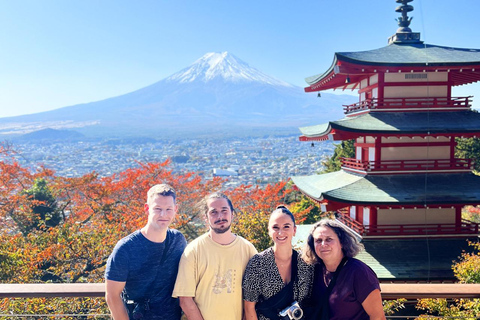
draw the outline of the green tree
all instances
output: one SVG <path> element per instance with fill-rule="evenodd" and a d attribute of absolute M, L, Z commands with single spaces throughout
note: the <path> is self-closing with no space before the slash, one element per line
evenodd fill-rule
<path fill-rule="evenodd" d="M 474 161 L 474 168 L 476 171 L 480 171 L 480 138 L 456 138 L 457 146 L 456 145 L 455 156 L 456 158 L 473 159 Z"/>
<path fill-rule="evenodd" d="M 18 215 L 13 215 L 13 218 L 24 235 L 29 233 L 32 229 L 41 230 L 45 230 L 45 227 L 55 227 L 62 221 L 62 217 L 58 208 L 56 199 L 51 188 L 49 187 L 45 178 L 38 178 L 34 180 L 32 187 L 22 192 L 24 193 L 31 204 L 20 209 Z"/>
<path fill-rule="evenodd" d="M 291 212 L 296 216 L 303 217 L 302 221 L 299 221 L 299 223 L 306 224 L 312 224 L 316 222 L 327 215 L 327 213 L 322 213 L 319 207 L 316 203 L 305 196 L 302 195 L 301 200 L 291 205 L 290 208 Z"/>
<path fill-rule="evenodd" d="M 480 243 L 476 242 L 469 242 L 470 246 L 474 247 L 474 252 L 470 253 L 463 252 L 460 257 L 459 261 L 454 263 L 453 268 L 454 274 L 461 283 L 480 283 Z"/>
<path fill-rule="evenodd" d="M 422 315 L 417 319 L 431 319 L 431 314 L 433 314 L 444 318 L 449 317 L 460 319 L 478 319 L 480 316 L 480 299 L 454 299 L 452 303 L 444 299 L 420 299 L 417 304 L 417 308 L 428 312 L 428 315 Z M 480 243 L 475 243 L 471 242 L 468 244 L 474 247 L 474 252 L 470 253 L 463 252 L 460 257 L 459 261 L 455 262 L 452 268 L 457 279 L 462 283 L 480 283 Z"/>
<path fill-rule="evenodd" d="M 340 143 L 335 145 L 333 156 L 322 162 L 325 168 L 321 173 L 325 173 L 334 172 L 340 170 L 341 166 L 341 157 L 350 158 L 355 158 L 355 153 L 354 140 L 345 140 Z"/>

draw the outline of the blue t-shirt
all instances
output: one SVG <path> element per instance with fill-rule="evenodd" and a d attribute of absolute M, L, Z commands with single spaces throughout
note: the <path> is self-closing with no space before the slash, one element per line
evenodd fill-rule
<path fill-rule="evenodd" d="M 172 298 L 172 293 L 177 274 L 179 261 L 182 254 L 186 246 L 186 241 L 183 235 L 178 231 L 174 229 L 168 229 L 165 242 L 160 243 L 156 243 L 149 240 L 138 230 L 120 240 L 115 247 L 107 262 L 105 274 L 105 279 L 122 282 L 126 282 L 124 290 L 128 296 L 128 300 L 140 301 L 144 299 L 150 299 L 151 316 L 150 318 L 170 320 L 176 320 L 180 319 L 181 310 L 180 309 L 178 299 Z M 167 245 L 167 252 L 163 253 Z"/>

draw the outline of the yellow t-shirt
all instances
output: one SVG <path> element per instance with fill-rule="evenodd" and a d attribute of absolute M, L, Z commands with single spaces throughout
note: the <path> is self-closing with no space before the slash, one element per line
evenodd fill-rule
<path fill-rule="evenodd" d="M 209 237 L 207 233 L 192 241 L 186 248 L 181 258 L 177 277 L 172 297 L 193 297 L 202 315 L 205 320 L 216 320 L 220 319 L 231 320 L 241 320 L 243 308 L 242 287 L 242 277 L 249 259 L 258 252 L 251 243 L 239 236 L 230 244 L 222 245 L 215 242 Z"/>

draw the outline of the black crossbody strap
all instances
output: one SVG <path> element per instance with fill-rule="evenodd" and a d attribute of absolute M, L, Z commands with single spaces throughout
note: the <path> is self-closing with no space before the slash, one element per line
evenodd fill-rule
<path fill-rule="evenodd" d="M 291 272 L 291 280 L 288 284 L 283 287 L 281 291 L 276 294 L 268 299 L 258 302 L 255 307 L 257 312 L 270 319 L 279 319 L 278 312 L 282 310 L 293 302 L 294 296 L 294 285 L 298 280 L 298 253 L 292 249 Z"/>
<path fill-rule="evenodd" d="M 348 258 L 344 257 L 341 261 L 339 265 L 333 275 L 332 279 L 327 287 L 326 291 L 322 298 L 321 303 L 321 320 L 329 320 L 329 297 L 336 283 L 338 276 L 340 273 L 343 267 L 346 263 Z"/>
<path fill-rule="evenodd" d="M 160 261 L 160 265 L 157 269 L 157 273 L 156 274 L 155 279 L 157 279 L 158 275 L 163 268 L 163 265 L 167 257 L 167 253 L 170 246 L 170 240 L 171 237 L 168 236 L 168 230 L 167 230 L 165 242 L 165 245 L 162 253 L 162 257 Z M 149 301 L 157 295 L 158 293 L 153 296 L 148 298 L 149 299 L 145 298 L 146 301 Z M 148 292 L 152 292 L 153 287 L 152 287 L 147 291 Z M 152 283 L 152 286 L 155 284 L 153 283 Z"/>
<path fill-rule="evenodd" d="M 296 250 L 292 249 L 292 257 L 291 276 L 291 281 L 294 283 L 298 282 L 298 254 Z"/>
<path fill-rule="evenodd" d="M 167 252 L 169 248 L 170 237 L 169 239 L 168 234 L 168 230 L 167 230 L 165 242 L 165 246 L 162 255 L 161 261 L 161 265 L 162 267 L 166 259 Z M 157 271 L 157 276 L 158 274 L 158 269 Z"/>
<path fill-rule="evenodd" d="M 162 257 L 160 261 L 160 265 L 157 269 L 155 280 L 158 276 L 158 275 L 163 268 L 162 268 L 165 261 L 167 257 L 167 253 L 169 249 L 170 245 L 171 237 L 168 236 L 168 230 L 167 230 L 165 242 L 165 245 L 162 253 Z M 156 295 L 149 297 L 145 297 L 141 299 L 138 301 L 134 301 L 134 303 L 144 302 L 148 303 L 151 299 L 155 297 Z M 124 300 L 125 301 L 129 300 L 127 294 L 125 294 L 125 290 L 122 295 Z M 152 284 L 146 292 L 152 292 L 154 283 L 152 283 Z"/>

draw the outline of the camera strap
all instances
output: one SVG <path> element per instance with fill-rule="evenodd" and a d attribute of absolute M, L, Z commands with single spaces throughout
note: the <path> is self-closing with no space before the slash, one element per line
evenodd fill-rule
<path fill-rule="evenodd" d="M 322 297 L 320 305 L 321 308 L 320 312 L 320 318 L 318 319 L 325 320 L 329 320 L 330 318 L 329 313 L 329 298 L 334 286 L 335 286 L 338 276 L 343 267 L 346 263 L 348 259 L 345 256 L 341 261 L 339 265 L 333 275 L 332 279 L 328 285 L 326 291 Z"/>
<path fill-rule="evenodd" d="M 123 290 L 122 297 L 126 306 L 130 315 L 136 305 L 140 304 L 144 305 L 145 310 L 148 310 L 150 306 L 149 303 L 158 293 L 153 296 L 149 297 L 144 297 L 136 300 L 132 300 L 128 299 L 128 294 Z M 161 260 L 156 272 L 155 279 L 157 279 L 159 273 L 162 268 L 165 261 L 167 257 L 167 253 L 170 247 L 170 243 L 171 237 L 168 236 L 168 230 L 167 230 L 164 249 L 163 250 Z M 156 283 L 152 283 L 149 288 L 146 292 L 149 293 L 153 291 L 153 287 Z"/>
<path fill-rule="evenodd" d="M 294 298 L 294 283 L 298 282 L 298 252 L 292 249 L 291 277 L 291 281 L 283 287 L 281 291 L 269 298 L 256 303 L 256 308 L 257 314 L 259 313 L 272 320 L 280 319 L 278 313 L 293 302 Z"/>

